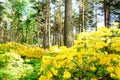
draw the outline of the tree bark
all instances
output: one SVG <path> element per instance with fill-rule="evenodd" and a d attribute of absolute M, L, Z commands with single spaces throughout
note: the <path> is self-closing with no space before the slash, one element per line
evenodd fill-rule
<path fill-rule="evenodd" d="M 106 7 L 107 9 L 106 4 L 106 0 L 104 0 L 104 25 L 107 26 L 106 23 L 106 11 L 107 13 L 106 9 L 107 11 Z"/>
<path fill-rule="evenodd" d="M 45 24 L 44 31 L 43 44 L 44 49 L 47 49 L 45 48 L 50 46 L 50 0 L 47 0 L 46 3 L 46 11 Z"/>
<path fill-rule="evenodd" d="M 112 5 L 111 4 L 115 1 L 113 0 L 109 0 L 108 4 L 107 7 L 108 5 L 107 10 L 107 23 L 106 24 L 108 28 L 110 27 L 111 15 L 111 7 Z"/>
<path fill-rule="evenodd" d="M 4 35 L 4 27 L 2 27 L 1 39 L 1 43 L 4 43 L 4 37 L 3 39 Z"/>
<path fill-rule="evenodd" d="M 83 25 L 82 26 L 83 28 L 82 33 L 85 29 L 85 23 L 84 10 L 84 0 L 82 0 L 82 23 Z"/>
<path fill-rule="evenodd" d="M 97 32 L 97 8 L 98 8 L 97 4 L 94 4 L 95 12 L 95 29 Z"/>
<path fill-rule="evenodd" d="M 48 34 L 48 47 L 52 46 L 51 45 L 50 38 L 50 0 L 47 0 L 47 20 L 48 26 L 47 24 Z"/>
<path fill-rule="evenodd" d="M 60 29 L 59 30 L 60 38 L 59 42 L 60 40 L 60 46 L 63 46 L 63 42 L 64 44 L 63 39 L 63 33 L 62 28 L 63 30 L 62 19 L 62 0 L 59 0 L 60 5 L 59 8 L 60 21 Z"/>
<path fill-rule="evenodd" d="M 110 6 L 106 9 L 108 10 L 107 13 L 107 23 L 106 24 L 109 29 L 110 25 Z"/>
<path fill-rule="evenodd" d="M 38 4 L 38 8 L 37 6 L 38 10 L 38 17 L 37 21 L 38 19 L 37 28 L 37 34 L 38 46 L 40 46 L 40 34 L 41 24 L 41 20 L 40 11 L 41 11 L 39 7 L 40 7 L 40 1 Z"/>
<path fill-rule="evenodd" d="M 45 22 L 44 30 L 43 43 L 43 48 L 46 49 L 47 37 L 47 15 L 46 13 Z"/>
<path fill-rule="evenodd" d="M 80 14 L 81 9 L 80 8 L 80 4 L 79 6 L 79 17 L 78 21 L 79 19 L 78 23 L 78 27 L 79 31 L 78 31 L 80 34 L 81 30 L 81 26 L 80 22 L 81 18 L 81 12 Z"/>
<path fill-rule="evenodd" d="M 71 47 L 73 42 L 72 37 L 73 32 L 72 21 L 72 0 L 65 0 L 65 14 L 64 27 L 64 45 L 68 47 Z"/>

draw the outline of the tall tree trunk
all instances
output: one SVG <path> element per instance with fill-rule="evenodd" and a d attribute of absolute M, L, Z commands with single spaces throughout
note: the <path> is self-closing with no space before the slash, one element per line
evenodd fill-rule
<path fill-rule="evenodd" d="M 4 43 L 8 41 L 8 32 L 7 27 L 7 23 L 8 22 L 4 21 L 4 28 L 3 41 Z"/>
<path fill-rule="evenodd" d="M 53 38 L 52 45 L 56 44 L 55 43 L 55 35 L 53 33 Z"/>
<path fill-rule="evenodd" d="M 112 4 L 114 0 L 109 0 L 108 4 L 107 7 L 108 5 L 107 10 L 107 24 L 106 22 L 107 27 L 110 27 L 110 22 L 111 18 L 110 20 L 111 16 L 111 2 Z"/>
<path fill-rule="evenodd" d="M 47 0 L 46 3 L 46 11 L 45 24 L 44 31 L 43 44 L 44 49 L 47 49 L 45 48 L 50 46 L 50 0 Z"/>
<path fill-rule="evenodd" d="M 120 14 L 119 17 L 119 24 L 118 28 L 120 28 Z"/>
<path fill-rule="evenodd" d="M 11 27 L 11 42 L 14 42 L 15 31 L 14 30 L 14 22 L 12 22 Z"/>
<path fill-rule="evenodd" d="M 107 10 L 106 12 L 107 9 L 106 2 L 107 4 L 106 0 L 104 0 L 104 25 L 107 26 L 106 23 L 106 14 Z"/>
<path fill-rule="evenodd" d="M 47 6 L 47 2 L 49 1 L 46 1 L 46 9 L 45 22 L 44 30 L 43 43 L 43 48 L 46 49 L 47 39 L 47 32 L 48 20 L 47 21 L 48 16 L 48 12 L 47 9 L 48 11 Z"/>
<path fill-rule="evenodd" d="M 62 28 L 63 30 L 62 21 L 62 0 L 59 0 L 60 5 L 59 9 L 60 19 L 60 33 L 59 31 L 60 35 L 60 46 L 63 46 L 63 42 L 64 44 L 63 39 L 63 33 Z"/>
<path fill-rule="evenodd" d="M 38 17 L 37 21 L 38 19 L 37 28 L 37 34 L 38 46 L 40 46 L 40 34 L 41 24 L 40 11 L 41 11 L 39 7 L 40 7 L 40 1 L 38 4 Z"/>
<path fill-rule="evenodd" d="M 48 36 L 48 46 L 49 48 L 51 44 L 50 39 L 50 0 L 47 0 L 47 20 L 48 26 L 47 24 Z"/>
<path fill-rule="evenodd" d="M 78 21 L 79 19 L 78 23 L 78 27 L 79 31 L 78 31 L 80 34 L 81 30 L 81 26 L 80 22 L 81 18 L 81 11 L 80 13 L 81 9 L 79 4 L 79 17 Z"/>
<path fill-rule="evenodd" d="M 84 7 L 85 3 L 84 5 L 84 0 L 82 0 L 82 28 L 83 26 L 82 30 L 83 28 L 82 32 L 86 30 L 85 23 L 85 7 L 84 9 L 85 5 Z"/>
<path fill-rule="evenodd" d="M 106 24 L 109 29 L 110 25 L 110 6 L 106 9 L 108 10 L 107 13 L 107 23 Z"/>
<path fill-rule="evenodd" d="M 25 36 L 26 40 L 25 38 L 26 41 L 24 42 L 28 43 L 28 26 L 27 24 L 26 31 L 26 38 Z"/>
<path fill-rule="evenodd" d="M 40 27 L 40 22 L 41 20 L 39 15 L 38 17 L 38 21 L 37 30 L 37 34 L 38 46 L 40 46 L 40 29 L 39 31 Z"/>
<path fill-rule="evenodd" d="M 11 38 L 10 41 L 13 42 L 15 41 L 14 37 L 15 39 L 15 32 L 14 28 L 15 26 L 15 22 L 13 21 L 12 20 L 11 24 L 11 29 L 10 31 L 11 35 L 10 33 Z M 13 10 L 11 10 L 12 19 L 13 20 L 14 20 L 15 14 L 14 15 L 15 11 Z M 13 9 L 13 6 L 12 7 Z"/>
<path fill-rule="evenodd" d="M 4 43 L 4 27 L 2 25 L 2 29 L 1 38 L 1 43 Z"/>
<path fill-rule="evenodd" d="M 94 3 L 95 15 L 95 29 L 97 32 L 97 8 L 98 8 L 97 4 Z"/>
<path fill-rule="evenodd" d="M 65 20 L 64 27 L 64 45 L 68 47 L 71 47 L 73 42 L 72 37 L 73 32 L 72 21 L 72 0 L 65 0 L 65 18 L 64 22 Z"/>
<path fill-rule="evenodd" d="M 43 48 L 46 49 L 46 35 L 44 30 L 43 41 Z"/>

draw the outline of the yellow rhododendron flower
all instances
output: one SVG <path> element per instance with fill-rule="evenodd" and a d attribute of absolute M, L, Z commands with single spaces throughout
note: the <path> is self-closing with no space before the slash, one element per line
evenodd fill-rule
<path fill-rule="evenodd" d="M 74 69 L 75 65 L 76 64 L 72 62 L 68 65 L 69 69 Z"/>
<path fill-rule="evenodd" d="M 57 74 L 57 70 L 54 70 L 56 69 L 52 67 L 51 70 L 52 73 L 54 73 L 52 74 L 56 76 Z"/>
<path fill-rule="evenodd" d="M 112 68 L 114 67 L 107 67 L 107 71 L 111 73 L 111 71 L 112 73 L 114 69 Z"/>
<path fill-rule="evenodd" d="M 90 67 L 90 70 L 95 71 L 96 69 L 96 67 Z"/>
<path fill-rule="evenodd" d="M 99 62 L 99 64 L 104 65 L 102 64 L 111 65 L 110 61 L 110 57 L 103 57 L 105 58 L 101 58 Z"/>
<path fill-rule="evenodd" d="M 47 73 L 47 78 L 49 78 L 49 79 L 53 76 L 51 72 L 49 70 Z"/>
<path fill-rule="evenodd" d="M 55 52 L 58 53 L 60 49 L 59 50 L 58 46 L 52 46 L 49 48 L 51 52 Z"/>
<path fill-rule="evenodd" d="M 120 51 L 120 47 L 118 47 L 114 49 L 117 51 Z"/>
<path fill-rule="evenodd" d="M 46 76 L 40 76 L 39 80 L 47 80 Z"/>
<path fill-rule="evenodd" d="M 110 75 L 111 78 L 114 78 L 116 75 L 112 73 Z"/>
<path fill-rule="evenodd" d="M 99 80 L 97 78 L 93 78 L 90 80 Z"/>
<path fill-rule="evenodd" d="M 110 45 L 113 47 L 116 47 L 120 46 L 120 42 L 116 42 Z"/>
<path fill-rule="evenodd" d="M 81 65 L 83 61 L 84 60 L 80 59 L 78 61 L 79 65 Z"/>
<path fill-rule="evenodd" d="M 57 68 L 57 69 L 61 67 L 61 65 L 56 62 L 57 63 L 54 63 L 55 68 Z"/>
<path fill-rule="evenodd" d="M 117 79 L 118 78 L 120 78 L 120 67 L 118 67 L 120 66 L 116 67 L 115 71 Z"/>
<path fill-rule="evenodd" d="M 63 75 L 64 78 L 71 78 L 71 73 L 69 71 L 65 71 Z"/>

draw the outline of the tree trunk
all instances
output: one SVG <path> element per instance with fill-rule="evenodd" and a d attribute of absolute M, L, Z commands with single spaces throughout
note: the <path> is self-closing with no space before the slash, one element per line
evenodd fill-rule
<path fill-rule="evenodd" d="M 110 13 L 111 15 L 111 5 L 112 7 L 111 2 L 112 4 L 114 0 L 109 0 L 108 4 L 107 7 L 108 5 L 107 10 L 107 24 L 106 22 L 107 27 L 110 27 L 110 22 L 111 18 L 110 20 L 111 16 Z"/>
<path fill-rule="evenodd" d="M 59 39 L 60 43 L 60 46 L 63 46 L 64 42 L 63 41 L 63 33 L 62 28 L 63 30 L 62 21 L 62 0 L 59 0 L 60 5 L 59 9 L 60 19 L 60 33 L 59 31 L 60 35 L 60 41 Z"/>
<path fill-rule="evenodd" d="M 12 23 L 11 27 L 12 25 L 11 30 L 11 41 L 14 42 L 15 40 L 15 31 L 14 26 L 14 22 L 12 22 Z"/>
<path fill-rule="evenodd" d="M 40 14 L 40 10 L 39 6 L 40 8 L 40 3 L 38 3 L 38 17 L 37 30 L 37 41 L 38 39 L 37 45 L 40 46 L 40 34 L 41 24 L 41 20 L 40 16 L 41 18 Z"/>
<path fill-rule="evenodd" d="M 104 25 L 107 26 L 106 23 L 106 14 L 107 10 L 106 12 L 107 9 L 106 4 L 106 0 L 104 0 Z"/>
<path fill-rule="evenodd" d="M 51 44 L 50 39 L 50 0 L 47 0 L 47 20 L 48 26 L 47 24 L 48 34 L 48 46 L 49 48 Z"/>
<path fill-rule="evenodd" d="M 25 39 L 26 41 L 24 42 L 28 43 L 28 26 L 27 24 L 26 31 L 26 35 Z"/>
<path fill-rule="evenodd" d="M 80 8 L 80 4 L 79 6 L 79 17 L 78 21 L 79 19 L 78 23 L 78 27 L 79 31 L 78 31 L 80 34 L 81 30 L 81 26 L 80 22 L 81 18 L 81 12 L 80 14 L 81 9 Z"/>
<path fill-rule="evenodd" d="M 45 24 L 44 31 L 43 44 L 44 49 L 46 49 L 46 47 L 50 47 L 50 0 L 47 0 L 46 3 L 46 11 Z"/>
<path fill-rule="evenodd" d="M 94 3 L 95 15 L 95 29 L 97 32 L 97 8 L 98 10 L 97 6 L 98 8 L 97 4 Z"/>
<path fill-rule="evenodd" d="M 62 0 L 60 0 L 60 24 L 61 22 L 60 27 L 60 46 L 64 45 L 63 44 L 63 39 L 62 36 L 63 38 L 62 31 L 62 9 L 61 11 L 62 7 Z"/>
<path fill-rule="evenodd" d="M 119 24 L 118 28 L 120 28 L 120 14 L 119 17 Z"/>
<path fill-rule="evenodd" d="M 41 22 L 40 16 L 38 16 L 38 20 L 37 31 L 37 36 L 38 44 L 36 45 L 40 46 L 40 29 L 39 31 L 40 27 L 40 20 Z"/>
<path fill-rule="evenodd" d="M 48 22 L 47 18 L 48 14 L 47 11 L 47 7 L 46 5 L 46 10 L 45 23 L 44 30 L 43 43 L 43 48 L 46 49 L 47 39 L 47 28 Z"/>
<path fill-rule="evenodd" d="M 65 17 L 64 30 L 64 45 L 68 47 L 71 47 L 73 42 L 72 39 L 73 30 L 72 23 L 72 0 L 65 0 Z"/>
<path fill-rule="evenodd" d="M 109 29 L 110 25 L 110 6 L 106 9 L 108 10 L 107 13 L 107 23 L 106 24 Z"/>
<path fill-rule="evenodd" d="M 4 43 L 4 27 L 2 27 L 1 39 L 1 43 Z"/>
<path fill-rule="evenodd" d="M 44 31 L 43 42 L 43 48 L 46 49 L 46 31 Z"/>
<path fill-rule="evenodd" d="M 83 26 L 82 30 L 83 28 L 82 32 L 85 31 L 86 31 L 85 22 L 85 14 L 84 16 L 85 12 L 84 5 L 84 0 L 82 0 L 82 25 L 83 23 L 82 28 Z"/>

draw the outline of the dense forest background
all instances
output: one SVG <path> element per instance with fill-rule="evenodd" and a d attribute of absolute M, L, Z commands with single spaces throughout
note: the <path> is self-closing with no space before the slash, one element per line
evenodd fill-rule
<path fill-rule="evenodd" d="M 78 33 L 89 31 L 95 31 L 99 25 L 104 25 L 109 28 L 110 27 L 120 27 L 120 0 L 0 0 L 0 43 L 12 42 L 27 43 L 33 45 L 33 44 L 44 48 L 44 49 L 52 45 L 57 45 L 61 46 L 64 45 L 68 47 L 72 46 L 73 45 L 73 41 Z"/>

